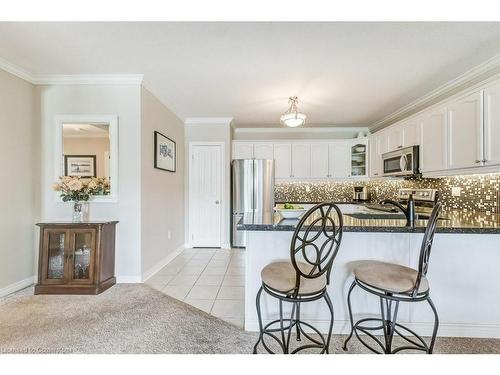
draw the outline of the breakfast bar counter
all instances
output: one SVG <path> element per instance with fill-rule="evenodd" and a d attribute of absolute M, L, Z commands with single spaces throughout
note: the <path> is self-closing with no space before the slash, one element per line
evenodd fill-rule
<path fill-rule="evenodd" d="M 498 286 L 498 268 L 500 264 L 500 227 L 498 216 L 471 212 L 460 214 L 454 211 L 443 211 L 435 237 L 427 276 L 432 287 L 431 296 L 438 310 L 440 321 L 438 336 L 485 337 L 500 338 L 500 290 Z M 346 299 L 348 289 L 352 281 L 352 269 L 355 261 L 369 259 L 390 262 L 416 268 L 426 220 L 416 220 L 416 227 L 407 227 L 405 218 L 358 218 L 366 212 L 362 205 L 347 204 L 339 206 L 343 214 L 344 231 L 338 255 L 334 262 L 328 292 L 333 302 L 335 313 L 334 333 L 348 333 L 350 327 Z M 258 324 L 255 303 L 255 297 L 261 285 L 260 272 L 268 264 L 275 261 L 290 259 L 290 244 L 298 219 L 283 220 L 277 212 L 261 215 L 246 214 L 236 228 L 247 232 L 246 265 L 245 330 L 258 331 Z M 432 332 L 433 315 L 429 307 L 424 304 L 407 304 L 401 304 L 399 321 L 425 336 Z M 304 303 L 301 312 L 303 318 L 310 321 L 323 332 L 328 330 L 329 314 L 326 304 L 319 302 Z M 379 314 L 380 305 L 376 297 L 354 291 L 352 296 L 353 310 L 359 313 L 355 319 Z M 274 320 L 278 315 L 278 305 L 274 299 L 263 296 L 262 307 L 264 322 Z"/>

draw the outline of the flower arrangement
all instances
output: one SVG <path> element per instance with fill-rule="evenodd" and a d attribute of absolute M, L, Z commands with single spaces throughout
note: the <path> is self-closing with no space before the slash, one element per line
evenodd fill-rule
<path fill-rule="evenodd" d="M 58 181 L 53 185 L 53 189 L 58 192 L 60 192 L 60 196 L 64 202 L 72 201 L 76 202 L 87 201 L 96 195 L 110 195 L 110 184 L 108 178 L 98 177 L 93 177 L 89 179 L 82 179 L 81 177 L 61 176 Z"/>

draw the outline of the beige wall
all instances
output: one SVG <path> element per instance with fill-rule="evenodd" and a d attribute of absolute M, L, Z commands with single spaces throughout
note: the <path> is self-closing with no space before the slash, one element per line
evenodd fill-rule
<path fill-rule="evenodd" d="M 70 85 L 56 85 L 36 86 L 40 96 L 42 133 L 40 141 L 42 145 L 41 177 L 42 205 L 42 217 L 43 221 L 66 220 L 71 219 L 71 204 L 60 202 L 51 187 L 60 172 L 54 163 L 55 135 L 55 118 L 59 115 L 116 115 L 118 119 L 118 196 L 116 202 L 90 202 L 90 220 L 118 220 L 116 243 L 116 274 L 118 282 L 141 282 L 141 259 L 140 227 L 141 223 L 140 196 L 141 153 L 140 146 L 140 84 L 128 84 Z"/>
<path fill-rule="evenodd" d="M 105 152 L 110 152 L 110 143 L 109 138 L 74 138 L 64 137 L 63 148 L 64 155 L 96 155 L 96 177 L 110 177 L 105 175 Z"/>
<path fill-rule="evenodd" d="M 142 247 L 141 258 L 143 278 L 147 278 L 166 259 L 184 244 L 184 222 L 185 218 L 184 205 L 184 129 L 183 122 L 146 89 L 142 88 L 141 93 L 141 249 Z M 158 131 L 176 142 L 176 172 L 169 172 L 154 168 L 154 131 Z"/>
<path fill-rule="evenodd" d="M 0 194 L 1 200 L 0 231 L 0 296 L 20 287 L 23 280 L 29 279 L 33 280 L 34 265 L 35 223 L 39 215 L 38 193 L 39 171 L 40 167 L 39 156 L 38 106 L 33 85 L 0 69 L 0 160 Z"/>

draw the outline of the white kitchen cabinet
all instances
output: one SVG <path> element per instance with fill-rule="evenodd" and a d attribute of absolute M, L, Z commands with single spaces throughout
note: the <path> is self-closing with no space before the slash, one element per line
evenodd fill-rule
<path fill-rule="evenodd" d="M 420 139 L 421 129 L 420 131 L 421 123 L 421 118 L 413 118 L 401 124 L 401 141 L 403 147 L 408 147 L 416 145 L 420 145 Z"/>
<path fill-rule="evenodd" d="M 383 168 L 382 153 L 388 152 L 387 141 L 387 135 L 384 130 L 371 135 L 370 139 L 369 148 L 369 155 L 370 177 L 381 177 L 383 174 Z"/>
<path fill-rule="evenodd" d="M 403 147 L 402 138 L 402 129 L 400 125 L 395 125 L 387 129 L 386 133 L 388 150 L 390 151 L 394 151 L 395 150 Z"/>
<path fill-rule="evenodd" d="M 329 168 L 329 143 L 314 143 L 311 148 L 311 178 L 326 178 L 330 177 Z"/>
<path fill-rule="evenodd" d="M 292 178 L 311 178 L 311 143 L 292 143 Z"/>
<path fill-rule="evenodd" d="M 273 149 L 275 164 L 275 178 L 277 179 L 292 178 L 291 167 L 292 157 L 291 155 L 292 151 L 291 147 L 291 143 L 275 143 Z"/>
<path fill-rule="evenodd" d="M 421 157 L 421 164 L 420 168 L 422 173 L 445 170 L 447 167 L 447 146 L 447 112 L 446 107 L 438 107 L 427 112 L 422 116 L 421 131 L 421 145 L 420 149 Z"/>
<path fill-rule="evenodd" d="M 338 142 L 332 143 L 329 146 L 329 173 L 330 177 L 335 178 L 346 178 L 351 176 L 351 142 Z"/>
<path fill-rule="evenodd" d="M 253 142 L 233 142 L 233 146 L 232 159 L 252 159 L 254 156 L 254 146 Z"/>
<path fill-rule="evenodd" d="M 254 146 L 254 158 L 257 159 L 270 159 L 270 160 L 274 159 L 274 156 L 273 143 L 255 143 Z"/>
<path fill-rule="evenodd" d="M 487 166 L 500 164 L 500 83 L 498 83 L 489 87 L 485 88 L 484 93 L 484 157 L 485 165 Z"/>
<path fill-rule="evenodd" d="M 476 167 L 482 166 L 483 154 L 483 134 L 482 112 L 483 108 L 482 97 L 482 91 L 479 91 L 458 99 L 448 104 L 448 133 L 449 137 L 448 146 L 448 167 L 451 169 L 456 169 Z"/>

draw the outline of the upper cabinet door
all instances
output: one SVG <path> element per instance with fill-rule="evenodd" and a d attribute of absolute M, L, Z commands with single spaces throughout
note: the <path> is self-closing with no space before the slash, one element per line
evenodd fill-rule
<path fill-rule="evenodd" d="M 482 99 L 482 91 L 479 91 L 454 101 L 448 105 L 448 125 L 449 143 L 448 154 L 449 168 L 452 169 L 478 167 L 482 165 L 483 155 L 482 142 L 483 134 L 482 108 L 483 110 Z"/>
<path fill-rule="evenodd" d="M 289 178 L 292 178 L 291 167 L 291 143 L 275 143 L 274 146 L 275 173 L 275 179 Z"/>
<path fill-rule="evenodd" d="M 402 146 L 407 147 L 416 145 L 420 145 L 420 132 L 421 122 L 420 118 L 415 118 L 417 119 L 412 119 L 402 124 L 401 128 Z"/>
<path fill-rule="evenodd" d="M 325 178 L 330 177 L 329 170 L 329 148 L 328 143 L 316 143 L 312 145 L 311 152 L 311 178 Z"/>
<path fill-rule="evenodd" d="M 254 155 L 255 159 L 266 159 L 273 160 L 274 158 L 273 144 L 271 143 L 255 143 L 254 146 Z"/>
<path fill-rule="evenodd" d="M 388 129 L 386 133 L 387 135 L 387 141 L 388 151 L 393 151 L 395 150 L 403 147 L 402 138 L 402 128 L 399 124 Z"/>
<path fill-rule="evenodd" d="M 336 142 L 330 144 L 329 149 L 329 162 L 330 176 L 334 178 L 345 178 L 350 177 L 351 165 L 351 142 Z"/>
<path fill-rule="evenodd" d="M 254 146 L 252 142 L 233 142 L 233 148 L 232 159 L 252 159 L 254 156 Z"/>
<path fill-rule="evenodd" d="M 379 168 L 380 170 L 381 161 L 378 144 L 379 136 L 375 135 L 371 135 L 369 138 L 369 177 L 378 177 L 380 174 Z"/>
<path fill-rule="evenodd" d="M 447 146 L 447 137 L 446 133 L 447 119 L 447 114 L 446 107 L 442 107 L 426 112 L 422 118 L 421 133 L 421 147 L 420 151 L 421 157 L 421 173 L 443 170 L 447 168 L 447 159 L 446 154 Z"/>
<path fill-rule="evenodd" d="M 311 145 L 308 143 L 293 143 L 292 146 L 292 178 L 310 178 L 311 174 Z"/>
<path fill-rule="evenodd" d="M 484 155 L 485 165 L 495 165 L 500 164 L 500 82 L 495 85 L 484 89 Z"/>

